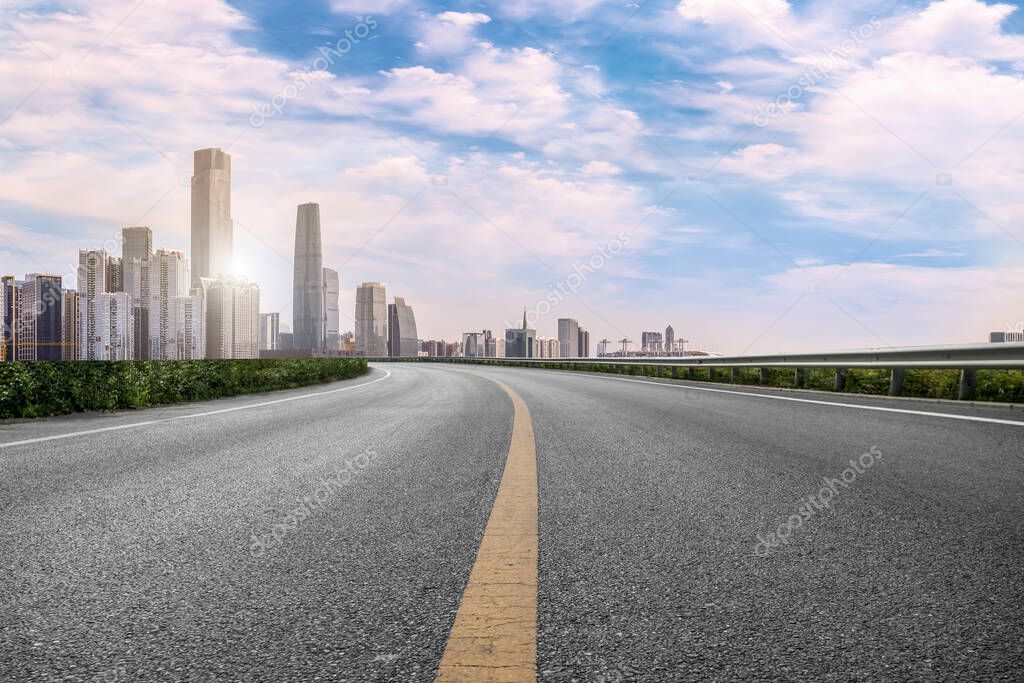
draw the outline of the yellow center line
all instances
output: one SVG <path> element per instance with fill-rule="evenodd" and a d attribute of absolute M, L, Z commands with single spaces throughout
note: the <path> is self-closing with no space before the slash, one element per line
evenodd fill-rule
<path fill-rule="evenodd" d="M 499 380 L 493 380 L 511 397 L 514 407 L 513 432 L 505 469 L 474 565 L 440 664 L 437 681 L 492 681 L 515 682 L 536 680 L 538 539 L 538 505 L 536 451 L 532 423 L 527 406 L 513 390 Z"/>

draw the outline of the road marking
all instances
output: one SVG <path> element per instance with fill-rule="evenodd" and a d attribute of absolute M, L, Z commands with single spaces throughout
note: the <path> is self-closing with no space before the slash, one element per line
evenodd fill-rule
<path fill-rule="evenodd" d="M 1024 428 L 1024 420 L 1019 421 L 944 413 L 864 405 L 766 394 L 719 389 L 697 386 L 690 384 L 678 384 L 602 376 L 590 374 L 593 378 L 666 387 L 735 395 L 749 397 L 823 405 L 872 411 L 887 412 L 979 422 L 1010 425 Z M 576 376 L 588 376 L 587 372 L 563 372 Z"/>
<path fill-rule="evenodd" d="M 536 681 L 538 534 L 537 466 L 534 433 L 528 408 L 519 396 L 504 383 L 494 379 L 511 398 L 514 406 L 513 432 L 505 468 L 488 522 L 439 667 L 437 681 Z"/>
<path fill-rule="evenodd" d="M 386 380 L 391 376 L 390 371 L 386 371 L 384 376 L 362 384 L 309 394 L 300 395 L 253 404 L 165 418 L 157 420 L 150 420 L 123 425 L 119 425 L 36 438 L 4 443 L 0 443 L 0 449 L 64 439 L 100 433 L 134 428 L 180 420 L 198 418 L 279 404 L 293 401 L 309 399 L 364 387 Z"/>

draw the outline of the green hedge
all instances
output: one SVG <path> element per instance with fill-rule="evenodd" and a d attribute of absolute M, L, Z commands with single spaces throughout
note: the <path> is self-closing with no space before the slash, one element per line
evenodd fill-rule
<path fill-rule="evenodd" d="M 369 371 L 364 358 L 326 359 L 290 359 L 102 362 L 94 361 L 39 362 L 33 363 L 0 363 L 0 418 L 34 417 L 94 410 L 112 410 L 208 399 L 265 391 L 293 388 L 356 377 Z"/>
<path fill-rule="evenodd" d="M 734 384 L 730 369 L 717 368 L 712 381 L 709 367 L 694 367 L 692 378 L 690 368 L 637 364 L 617 364 L 613 362 L 579 363 L 568 360 L 550 363 L 529 363 L 511 359 L 470 359 L 460 358 L 438 359 L 403 358 L 381 358 L 374 361 L 399 361 L 456 362 L 605 373 Z M 911 397 L 957 399 L 959 386 L 959 370 L 918 370 L 908 369 L 905 374 L 902 395 Z M 978 370 L 975 400 L 1014 403 L 1024 403 L 1024 370 Z M 848 369 L 846 377 L 845 393 L 887 395 L 890 384 L 890 370 Z M 823 368 L 807 368 L 805 372 L 805 388 L 829 391 L 834 390 L 835 370 Z M 794 387 L 794 370 L 790 368 L 768 368 L 768 381 L 764 386 Z M 735 384 L 761 385 L 759 368 L 741 368 Z"/>

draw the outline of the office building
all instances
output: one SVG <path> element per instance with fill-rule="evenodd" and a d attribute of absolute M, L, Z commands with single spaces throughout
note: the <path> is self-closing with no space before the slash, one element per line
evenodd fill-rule
<path fill-rule="evenodd" d="M 672 325 L 667 325 L 664 336 L 664 345 L 666 353 L 672 354 L 671 353 L 675 352 L 675 333 Z"/>
<path fill-rule="evenodd" d="M 414 357 L 418 355 L 418 349 L 419 345 L 414 314 L 412 307 L 407 305 L 403 297 L 395 297 L 394 302 L 388 306 L 388 325 L 387 329 L 388 341 L 388 355 L 394 357 Z"/>
<path fill-rule="evenodd" d="M 108 255 L 105 273 L 105 292 L 121 292 L 125 291 L 124 287 L 123 264 L 123 259 Z"/>
<path fill-rule="evenodd" d="M 385 287 L 377 282 L 364 282 L 356 290 L 355 321 L 356 355 L 370 357 L 382 357 L 388 355 L 388 335 L 387 326 L 388 310 Z"/>
<path fill-rule="evenodd" d="M 0 324 L 0 361 L 15 361 L 15 334 L 17 310 L 18 283 L 13 276 L 3 276 L 0 280 Z"/>
<path fill-rule="evenodd" d="M 340 285 L 340 277 L 337 270 L 325 267 L 322 271 L 322 281 L 324 309 L 323 313 L 324 325 L 324 342 L 323 347 L 327 350 L 340 350 L 340 312 L 339 307 Z"/>
<path fill-rule="evenodd" d="M 505 357 L 512 358 L 531 358 L 535 357 L 536 330 L 529 328 L 527 322 L 527 317 L 524 309 L 522 327 L 518 329 L 507 329 L 505 335 Z"/>
<path fill-rule="evenodd" d="M 581 328 L 578 331 L 578 350 L 577 357 L 584 358 L 590 357 L 590 332 Z"/>
<path fill-rule="evenodd" d="M 122 261 L 126 265 L 135 259 L 141 261 L 150 259 L 153 254 L 153 237 L 152 230 L 148 227 L 142 226 L 138 227 L 126 227 L 122 229 Z"/>
<path fill-rule="evenodd" d="M 324 323 L 325 312 L 321 231 L 319 205 L 314 202 L 298 205 L 295 234 L 293 291 L 293 342 L 296 349 L 320 350 L 324 347 L 325 332 Z"/>
<path fill-rule="evenodd" d="M 30 274 L 18 284 L 15 301 L 14 358 L 19 361 L 58 361 L 63 359 L 62 348 L 63 329 L 62 320 L 62 277 L 54 275 Z"/>
<path fill-rule="evenodd" d="M 260 351 L 266 350 L 271 351 L 279 350 L 280 320 L 280 313 L 274 313 L 260 314 Z"/>
<path fill-rule="evenodd" d="M 110 361 L 134 359 L 134 320 L 133 307 L 130 295 L 123 292 L 103 293 L 90 297 L 79 297 L 79 320 L 80 324 L 79 339 L 79 359 Z"/>
<path fill-rule="evenodd" d="M 229 275 L 233 269 L 233 229 L 231 215 L 231 157 L 220 149 L 211 148 L 194 151 L 194 170 L 191 182 L 191 249 L 192 287 L 201 286 L 201 279 Z"/>
<path fill-rule="evenodd" d="M 487 340 L 483 333 L 469 332 L 462 335 L 462 343 L 463 353 L 465 357 L 485 357 Z"/>
<path fill-rule="evenodd" d="M 76 290 L 64 290 L 62 294 L 62 360 L 75 360 L 79 359 L 80 335 L 80 299 Z"/>
<path fill-rule="evenodd" d="M 646 353 L 659 356 L 662 352 L 662 346 L 663 340 L 662 333 L 658 332 L 648 331 L 642 332 L 641 343 L 641 350 Z"/>
<path fill-rule="evenodd" d="M 565 358 L 571 358 L 579 356 L 579 325 L 576 319 L 561 318 L 557 320 L 558 330 L 558 339 L 560 346 L 560 357 Z"/>

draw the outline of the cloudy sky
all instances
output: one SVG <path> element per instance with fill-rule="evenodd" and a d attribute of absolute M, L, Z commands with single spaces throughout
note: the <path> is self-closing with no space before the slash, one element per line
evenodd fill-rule
<path fill-rule="evenodd" d="M 236 268 L 263 289 L 263 308 L 290 320 L 291 272 L 296 204 L 319 201 L 324 226 L 325 264 L 341 270 L 343 326 L 350 329 L 355 284 L 377 279 L 415 307 L 421 337 L 455 339 L 465 330 L 500 329 L 540 303 L 539 334 L 554 336 L 557 317 L 577 317 L 599 339 L 631 338 L 669 323 L 695 347 L 734 353 L 985 341 L 988 331 L 1018 328 L 1024 315 L 1024 12 L 1014 4 L 963 0 L 928 2 L 787 2 L 783 0 L 512 0 L 439 4 L 414 0 L 328 0 L 288 3 L 253 0 L 7 1 L 0 4 L 0 271 L 73 273 L 77 248 L 108 245 L 124 225 L 150 225 L 158 247 L 187 249 L 191 152 L 201 147 L 224 147 L 233 157 Z"/>

